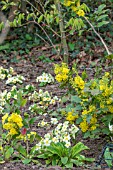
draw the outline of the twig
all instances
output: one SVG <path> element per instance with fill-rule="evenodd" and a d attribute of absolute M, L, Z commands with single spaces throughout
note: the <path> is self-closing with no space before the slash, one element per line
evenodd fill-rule
<path fill-rule="evenodd" d="M 108 48 L 102 37 L 100 35 L 95 29 L 94 27 L 86 17 L 84 17 L 85 19 L 91 27 L 95 33 L 99 38 L 104 46 L 109 56 L 111 53 Z"/>

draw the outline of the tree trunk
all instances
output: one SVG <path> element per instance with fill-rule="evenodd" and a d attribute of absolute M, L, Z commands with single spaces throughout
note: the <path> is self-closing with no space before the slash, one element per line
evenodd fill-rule
<path fill-rule="evenodd" d="M 64 57 L 63 55 L 64 62 L 68 64 L 68 59 L 69 55 L 67 41 L 66 42 L 66 37 L 65 33 L 64 28 L 63 18 L 61 10 L 61 5 L 59 1 L 60 0 L 55 0 L 55 4 L 58 11 L 59 17 L 59 25 L 61 36 L 61 40 L 62 46 L 64 53 Z"/>

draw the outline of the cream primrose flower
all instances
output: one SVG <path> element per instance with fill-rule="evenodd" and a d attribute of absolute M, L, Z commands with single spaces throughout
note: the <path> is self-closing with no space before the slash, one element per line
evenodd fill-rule
<path fill-rule="evenodd" d="M 58 122 L 57 118 L 51 118 L 51 124 L 52 124 L 56 125 Z"/>
<path fill-rule="evenodd" d="M 0 74 L 0 79 L 4 80 L 6 76 L 5 74 Z"/>
<path fill-rule="evenodd" d="M 39 150 L 37 151 L 41 150 L 41 145 L 42 145 L 40 141 L 37 145 L 36 143 L 36 150 Z"/>
<path fill-rule="evenodd" d="M 46 101 L 49 99 L 47 97 L 42 97 L 44 98 L 41 100 Z"/>
<path fill-rule="evenodd" d="M 26 79 L 22 76 L 18 75 L 13 77 L 8 77 L 8 81 L 7 79 L 6 84 L 10 84 L 11 83 L 15 84 L 18 83 L 22 83 L 24 79 L 25 80 Z"/>
<path fill-rule="evenodd" d="M 109 125 L 109 129 L 112 134 L 113 134 L 113 125 L 110 125 L 110 122 Z M 112 141 L 113 141 L 113 137 L 111 136 L 110 136 Z"/>
<path fill-rule="evenodd" d="M 7 100 L 10 99 L 11 96 L 11 92 L 8 92 L 7 95 Z"/>
<path fill-rule="evenodd" d="M 1 98 L 3 99 L 0 99 L 0 105 L 3 106 L 7 103 L 6 102 L 5 99 Z"/>
<path fill-rule="evenodd" d="M 69 130 L 71 132 L 75 131 L 73 132 L 75 133 L 79 131 L 79 128 L 73 124 Z"/>
<path fill-rule="evenodd" d="M 13 76 L 10 74 L 8 74 L 7 78 L 11 78 Z"/>
<path fill-rule="evenodd" d="M 48 74 L 44 73 L 42 75 L 42 82 L 48 83 L 49 79 L 49 78 Z"/>
<path fill-rule="evenodd" d="M 28 90 L 30 86 L 31 85 L 26 85 L 25 89 L 27 89 Z"/>
<path fill-rule="evenodd" d="M 49 138 L 51 137 L 49 133 L 48 133 L 44 135 L 44 139 L 45 138 L 51 139 Z"/>
<path fill-rule="evenodd" d="M 52 75 L 47 73 L 43 73 L 42 75 L 37 77 L 36 81 L 38 82 L 42 82 L 49 83 L 54 82 L 54 79 Z"/>
<path fill-rule="evenodd" d="M 3 113 L 4 108 L 0 106 L 0 113 Z"/>
<path fill-rule="evenodd" d="M 57 143 L 59 142 L 59 138 L 55 137 L 53 137 L 52 140 L 52 142 Z"/>
<path fill-rule="evenodd" d="M 16 101 L 17 99 L 17 95 L 14 95 L 14 97 L 13 97 Z"/>
<path fill-rule="evenodd" d="M 9 70 L 11 74 L 14 73 L 14 69 L 11 67 L 10 66 Z"/>
<path fill-rule="evenodd" d="M 70 142 L 66 142 L 65 145 L 66 148 L 68 148 L 72 145 L 71 144 Z"/>
<path fill-rule="evenodd" d="M 69 134 L 65 134 L 63 140 L 66 144 L 67 141 L 70 141 L 71 138 Z"/>
<path fill-rule="evenodd" d="M 57 137 L 60 133 L 59 129 L 54 128 L 56 129 L 54 131 L 55 135 L 57 135 Z"/>
<path fill-rule="evenodd" d="M 109 129 L 112 134 L 113 132 L 113 125 L 110 125 L 110 122 L 109 125 Z"/>
<path fill-rule="evenodd" d="M 37 77 L 36 81 L 38 82 L 42 82 L 43 78 L 44 77 L 40 76 L 38 77 Z"/>
<path fill-rule="evenodd" d="M 18 88 L 14 85 L 13 84 L 11 91 L 17 90 L 15 89 Z"/>
<path fill-rule="evenodd" d="M 40 126 L 43 127 L 49 123 L 47 122 L 45 122 L 44 119 L 40 122 Z"/>
<path fill-rule="evenodd" d="M 63 124 L 61 123 L 59 123 L 56 128 L 56 130 L 60 130 Z"/>
<path fill-rule="evenodd" d="M 51 97 L 48 91 L 45 91 L 44 94 L 46 96 Z"/>
<path fill-rule="evenodd" d="M 50 140 L 48 139 L 50 138 L 45 138 L 44 141 L 44 146 L 50 146 L 50 145 L 52 141 Z"/>
<path fill-rule="evenodd" d="M 57 96 L 54 96 L 53 99 L 57 101 L 59 100 Z"/>
<path fill-rule="evenodd" d="M 56 103 L 57 102 L 53 99 L 51 99 L 50 104 L 51 104 L 55 105 Z"/>

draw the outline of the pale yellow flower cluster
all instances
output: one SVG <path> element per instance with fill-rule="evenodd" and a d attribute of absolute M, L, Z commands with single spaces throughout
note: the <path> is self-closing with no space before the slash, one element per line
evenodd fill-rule
<path fill-rule="evenodd" d="M 75 1 L 71 0 L 64 0 L 64 5 L 68 7 L 71 7 L 72 11 L 73 11 L 79 16 L 80 16 L 84 17 L 85 15 L 84 9 L 83 11 L 81 4 L 80 6 L 80 0 L 76 1 L 76 4 Z"/>
<path fill-rule="evenodd" d="M 21 116 L 16 113 L 13 113 L 10 115 L 9 116 L 7 112 L 2 118 L 2 122 L 3 128 L 9 131 L 8 134 L 13 136 L 14 135 L 18 134 L 20 129 L 23 127 L 22 118 Z"/>
<path fill-rule="evenodd" d="M 55 65 L 54 72 L 56 74 L 55 79 L 59 82 L 66 82 L 68 79 L 68 74 L 70 70 L 69 69 L 67 65 L 65 64 L 67 63 L 62 63 L 61 66 L 57 64 Z"/>
<path fill-rule="evenodd" d="M 78 75 L 73 79 L 71 80 L 73 88 L 74 88 L 78 91 L 79 90 L 84 90 L 85 84 L 85 83 L 82 78 Z"/>

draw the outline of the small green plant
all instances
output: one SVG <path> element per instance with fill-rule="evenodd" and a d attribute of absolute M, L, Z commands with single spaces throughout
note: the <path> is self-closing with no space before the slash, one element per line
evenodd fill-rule
<path fill-rule="evenodd" d="M 82 151 L 88 149 L 90 149 L 82 143 L 80 142 L 75 145 L 72 147 L 67 148 L 64 144 L 63 142 L 59 142 L 57 143 L 51 143 L 51 145 L 47 147 L 46 146 L 46 150 L 42 150 L 42 154 L 39 155 L 38 158 L 42 158 L 46 160 L 46 164 L 52 164 L 53 166 L 58 165 L 62 166 L 63 167 L 69 168 L 73 168 L 74 165 L 79 166 L 83 166 L 84 162 L 87 161 L 91 162 L 95 160 L 91 158 L 87 158 L 81 154 Z"/>
<path fill-rule="evenodd" d="M 63 123 L 58 123 L 57 119 L 53 118 L 51 120 L 51 124 L 57 125 L 55 129 L 44 135 L 44 139 L 43 137 L 38 144 L 36 144 L 35 154 L 36 154 L 38 158 L 42 158 L 46 160 L 46 164 L 58 165 L 64 167 L 68 168 L 72 168 L 75 164 L 77 166 L 81 166 L 87 161 L 91 162 L 95 160 L 91 158 L 87 158 L 81 154 L 82 151 L 88 149 L 90 149 L 81 142 L 78 142 L 76 145 L 75 139 L 76 141 L 76 136 L 79 131 L 79 129 L 78 127 L 74 125 L 70 125 L 68 121 L 66 121 Z M 74 145 L 72 145 L 72 140 L 73 142 Z M 40 125 L 41 127 L 41 124 Z"/>

